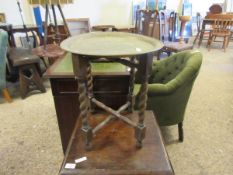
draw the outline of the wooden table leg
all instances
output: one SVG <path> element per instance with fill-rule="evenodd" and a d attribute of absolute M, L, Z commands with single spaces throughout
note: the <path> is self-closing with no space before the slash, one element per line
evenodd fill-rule
<path fill-rule="evenodd" d="M 202 28 L 200 32 L 200 36 L 198 44 L 198 46 L 199 48 L 201 44 L 203 39 L 205 28 L 205 22 L 203 20 L 202 27 Z"/>
<path fill-rule="evenodd" d="M 140 148 L 142 147 L 142 141 L 145 137 L 146 128 L 144 124 L 145 113 L 147 101 L 148 82 L 148 78 L 152 70 L 153 54 L 151 53 L 143 55 L 142 55 L 139 60 L 139 63 L 140 67 L 138 71 L 139 71 L 139 75 L 141 75 L 141 85 L 139 97 L 139 106 L 138 104 L 139 110 L 139 118 L 138 123 L 135 129 L 135 136 L 137 140 L 137 147 Z"/>
<path fill-rule="evenodd" d="M 88 120 L 88 115 L 89 99 L 87 95 L 87 88 L 86 83 L 87 81 L 86 76 L 89 62 L 87 58 L 84 58 L 75 54 L 72 54 L 73 68 L 76 80 L 77 78 L 78 80 L 78 85 L 79 99 L 80 107 L 79 105 L 80 111 L 80 116 L 78 116 L 82 118 L 82 130 L 84 134 L 85 140 L 85 148 L 90 151 L 91 147 L 92 133 L 92 129 L 89 125 Z"/>
<path fill-rule="evenodd" d="M 134 107 L 134 95 L 133 93 L 134 89 L 135 73 L 135 68 L 133 67 L 132 66 L 130 70 L 130 74 L 129 89 L 128 100 L 130 103 L 130 105 L 128 109 L 129 112 L 132 112 Z M 133 58 L 130 58 L 130 61 L 134 63 L 135 63 L 135 57 L 131 57 Z"/>
<path fill-rule="evenodd" d="M 93 89 L 93 78 L 91 72 L 91 65 L 89 61 L 87 67 L 87 72 L 86 76 L 87 82 L 88 96 L 92 98 L 93 96 L 94 98 Z M 89 102 L 89 108 L 91 112 L 94 112 L 94 105 L 91 101 L 90 99 Z"/>

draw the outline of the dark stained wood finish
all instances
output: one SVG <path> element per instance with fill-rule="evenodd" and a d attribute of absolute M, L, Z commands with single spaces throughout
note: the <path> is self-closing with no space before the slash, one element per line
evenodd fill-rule
<path fill-rule="evenodd" d="M 135 147 L 136 142 L 134 138 L 134 129 L 126 125 L 121 121 L 116 119 L 112 121 L 98 132 L 93 139 L 93 148 L 90 152 L 85 150 L 81 129 L 81 120 L 78 120 L 67 150 L 60 173 L 60 175 L 131 175 L 172 175 L 174 172 L 165 149 L 160 131 L 153 114 L 151 111 L 146 111 L 145 123 L 147 127 L 147 134 L 145 139 L 143 148 L 139 149 Z M 86 156 L 87 160 L 76 165 L 76 169 L 65 169 L 64 167 L 66 163 L 74 163 L 74 160 Z M 95 116 L 90 117 L 90 125 L 95 126 L 108 115 L 96 114 Z M 127 116 L 130 120 L 137 121 L 137 111 Z"/>
<path fill-rule="evenodd" d="M 60 4 L 50 4 L 52 5 L 46 4 L 45 7 L 45 22 L 43 26 L 44 26 L 45 33 L 44 36 L 44 46 L 47 44 L 55 44 L 55 43 L 59 45 L 63 40 L 70 36 L 70 34 L 65 18 L 62 10 Z M 62 18 L 63 22 L 64 25 L 58 25 L 57 19 L 57 15 L 56 12 L 55 7 L 57 7 L 59 11 Z M 54 25 L 50 24 L 51 25 L 48 25 L 49 11 L 49 6 L 51 6 Z"/>
<path fill-rule="evenodd" d="M 58 36 L 60 40 L 60 42 L 64 40 L 69 36 L 66 30 L 64 25 L 57 25 L 57 32 L 59 33 L 56 33 L 56 26 L 53 25 L 53 24 L 49 24 L 51 25 L 48 25 L 47 29 L 48 35 L 47 40 L 47 44 L 53 44 L 59 41 L 57 40 L 55 35 L 59 35 Z"/>
<path fill-rule="evenodd" d="M 59 58 L 63 56 L 66 52 L 59 47 L 58 45 L 54 44 L 48 44 L 47 46 L 46 44 L 46 49 L 44 49 L 44 46 L 40 46 L 32 49 L 32 53 L 42 58 L 44 61 L 45 63 L 45 57 L 48 57 L 49 64 L 51 65 Z"/>
<path fill-rule="evenodd" d="M 114 25 L 95 25 L 97 26 L 92 26 L 92 30 L 95 31 L 112 31 L 116 28 L 115 27 Z"/>
<path fill-rule="evenodd" d="M 137 10 L 136 15 L 136 20 L 135 29 L 136 33 L 141 34 L 152 37 L 154 36 L 156 31 L 155 31 L 158 14 L 158 11 L 156 10 Z"/>
<path fill-rule="evenodd" d="M 29 92 L 34 90 L 38 90 L 42 92 L 46 92 L 46 90 L 41 79 L 40 74 L 41 71 L 39 65 L 40 58 L 32 54 L 30 49 L 20 48 L 11 48 L 8 53 L 9 62 L 13 67 L 17 67 L 19 70 L 20 91 L 21 97 L 24 99 Z"/>
<path fill-rule="evenodd" d="M 180 142 L 183 142 L 184 137 L 183 130 L 183 122 L 179 122 L 181 123 L 178 123 L 178 127 L 179 139 Z"/>
<path fill-rule="evenodd" d="M 20 89 L 20 93 L 23 100 L 27 95 L 30 92 L 34 90 L 38 90 L 44 93 L 46 90 L 44 86 L 40 76 L 37 70 L 36 65 L 37 64 L 29 64 L 27 65 L 23 65 L 19 66 L 19 73 Z"/>
<path fill-rule="evenodd" d="M 76 81 L 72 72 L 54 72 L 54 70 L 61 62 L 63 58 L 60 58 L 48 69 L 44 75 L 45 77 L 50 79 L 51 87 L 54 100 L 57 117 L 61 138 L 63 151 L 65 153 L 68 143 L 70 137 L 74 127 L 76 120 L 79 115 L 79 99 L 78 101 L 79 95 L 77 90 L 78 86 L 77 81 Z M 117 109 L 126 102 L 129 89 L 128 90 L 129 84 L 129 72 L 123 72 L 93 73 L 93 78 L 94 90 L 93 88 L 95 98 L 113 108 Z"/>
<path fill-rule="evenodd" d="M 126 32 L 131 33 L 135 33 L 135 26 L 131 25 L 133 26 L 116 26 L 114 30 L 120 32 Z"/>

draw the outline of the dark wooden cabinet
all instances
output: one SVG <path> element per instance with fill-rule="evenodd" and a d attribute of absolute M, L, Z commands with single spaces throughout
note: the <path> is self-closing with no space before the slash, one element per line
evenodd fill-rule
<path fill-rule="evenodd" d="M 79 114 L 78 86 L 77 82 L 74 78 L 72 66 L 66 64 L 71 64 L 70 58 L 61 58 L 54 63 L 46 72 L 44 76 L 50 79 L 51 86 L 57 117 L 61 138 L 63 150 L 65 152 L 72 132 L 77 118 L 78 118 Z M 129 82 L 129 74 L 126 70 L 125 66 L 122 65 L 123 68 L 118 72 L 110 67 L 113 70 L 109 70 L 98 72 L 93 71 L 93 88 L 94 94 L 96 98 L 110 107 L 114 109 L 118 108 L 126 102 L 128 92 Z M 67 69 L 59 69 L 59 67 L 64 67 L 64 63 Z M 106 65 L 104 69 L 109 69 Z M 95 64 L 101 64 L 100 62 Z"/>

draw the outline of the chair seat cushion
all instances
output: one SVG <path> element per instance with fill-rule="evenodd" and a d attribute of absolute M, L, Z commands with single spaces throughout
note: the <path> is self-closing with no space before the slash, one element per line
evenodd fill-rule
<path fill-rule="evenodd" d="M 181 52 L 179 51 L 189 50 L 193 49 L 193 45 L 185 43 L 173 42 L 165 42 L 164 45 L 163 50 L 174 52 Z"/>
<path fill-rule="evenodd" d="M 22 48 L 11 48 L 8 54 L 8 56 L 13 65 L 14 66 L 18 66 L 30 64 L 38 63 L 40 62 L 40 58 L 37 56 L 33 54 L 32 53 L 30 49 Z"/>

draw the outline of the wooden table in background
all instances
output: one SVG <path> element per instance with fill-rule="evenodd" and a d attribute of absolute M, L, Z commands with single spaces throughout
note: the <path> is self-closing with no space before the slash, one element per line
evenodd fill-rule
<path fill-rule="evenodd" d="M 67 150 L 60 173 L 60 175 L 131 175 L 173 175 L 174 173 L 173 169 L 164 146 L 162 137 L 159 128 L 152 111 L 146 111 L 145 124 L 147 127 L 147 134 L 144 140 L 144 146 L 140 149 L 136 149 L 136 142 L 134 138 L 134 129 L 125 124 L 119 120 L 114 120 L 97 133 L 93 139 L 93 149 L 86 152 L 80 127 L 81 119 L 76 124 L 72 139 L 70 141 L 70 146 Z M 87 157 L 87 160 L 80 163 L 76 164 L 76 169 L 66 169 L 65 167 L 66 163 L 74 163 L 76 158 L 77 159 L 82 157 Z M 96 125 L 106 117 L 102 114 L 98 114 L 94 117 L 90 117 L 92 126 Z M 136 121 L 137 119 L 137 111 L 128 115 L 129 119 Z"/>
<path fill-rule="evenodd" d="M 225 20 L 224 19 L 228 20 L 231 19 L 232 21 L 233 17 L 233 14 L 227 14 L 224 13 L 220 14 L 206 14 L 208 15 L 204 18 L 206 19 L 203 19 L 201 30 L 200 36 L 198 44 L 198 46 L 199 48 L 202 42 L 206 26 L 209 25 L 213 25 L 216 19 L 221 19 Z"/>
<path fill-rule="evenodd" d="M 49 68 L 43 76 L 50 79 L 51 86 L 57 117 L 60 133 L 62 144 L 63 152 L 65 153 L 68 143 L 76 121 L 79 115 L 79 95 L 77 91 L 78 87 L 77 80 L 74 79 L 71 56 L 69 53 L 62 58 L 60 58 Z M 93 75 L 94 81 L 94 93 L 96 98 L 107 104 L 112 108 L 117 109 L 126 102 L 129 89 L 128 90 L 129 82 L 129 73 L 126 69 L 126 67 L 120 64 L 116 65 L 117 66 L 107 65 L 105 62 L 106 66 L 103 65 L 94 67 Z"/>

